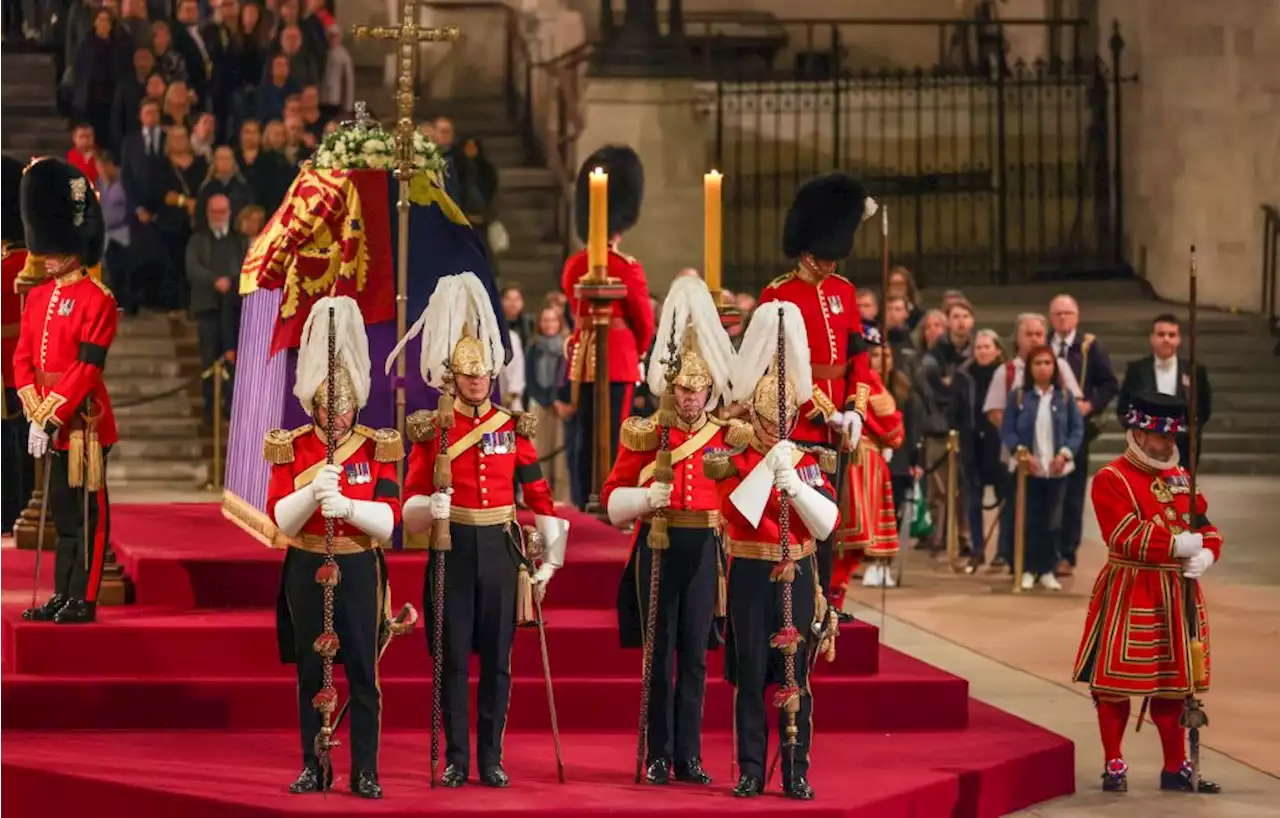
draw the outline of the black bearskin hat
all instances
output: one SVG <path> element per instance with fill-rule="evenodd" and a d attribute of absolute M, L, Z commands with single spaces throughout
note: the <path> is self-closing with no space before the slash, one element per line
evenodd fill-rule
<path fill-rule="evenodd" d="M 581 166 L 577 176 L 575 190 L 575 227 L 581 241 L 587 242 L 590 202 L 588 175 L 596 168 L 601 168 L 608 176 L 608 233 L 610 237 L 631 229 L 638 222 L 644 191 L 644 175 L 641 160 L 631 147 L 619 145 L 608 145 L 592 153 Z"/>
<path fill-rule="evenodd" d="M 844 173 L 832 173 L 809 180 L 798 191 L 786 217 L 783 238 L 783 249 L 787 258 L 797 258 L 806 252 L 823 261 L 841 261 L 851 254 L 854 232 L 864 218 L 868 197 L 861 183 Z"/>
<path fill-rule="evenodd" d="M 21 203 L 20 190 L 23 172 L 23 164 L 8 156 L 3 156 L 3 175 L 0 181 L 0 195 L 2 199 L 0 206 L 0 239 L 9 243 L 22 243 L 24 234 L 21 213 Z"/>
<path fill-rule="evenodd" d="M 100 262 L 105 242 L 104 220 L 96 191 L 82 172 L 64 161 L 54 158 L 42 158 L 27 168 L 21 182 L 21 211 L 27 247 L 31 253 L 38 255 L 69 255 L 78 257 L 87 268 Z"/>

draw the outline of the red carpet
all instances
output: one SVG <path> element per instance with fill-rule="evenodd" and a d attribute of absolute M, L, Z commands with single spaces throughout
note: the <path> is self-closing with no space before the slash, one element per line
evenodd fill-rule
<path fill-rule="evenodd" d="M 612 609 L 628 539 L 595 520 L 574 514 L 567 565 L 551 584 L 545 614 L 570 786 L 556 785 L 536 631 L 523 631 L 516 639 L 507 759 L 515 784 L 510 791 L 426 792 L 430 669 L 422 632 L 403 638 L 391 647 L 382 666 L 386 739 L 381 759 L 386 801 L 357 805 L 343 794 L 324 799 L 288 797 L 282 789 L 298 767 L 294 673 L 276 657 L 273 610 L 282 554 L 264 548 L 221 517 L 214 505 L 116 506 L 113 516 L 115 553 L 136 584 L 136 605 L 100 610 L 97 625 L 79 628 L 27 623 L 19 618 L 35 555 L 6 549 L 3 570 L 3 703 L 5 807 L 18 816 L 90 810 L 97 816 L 277 816 L 357 810 L 402 816 L 481 811 L 491 814 L 653 815 L 658 811 L 760 812 L 781 807 L 775 798 L 743 802 L 728 797 L 732 690 L 721 679 L 722 658 L 712 656 L 704 721 L 708 734 L 704 755 L 717 783 L 710 790 L 674 786 L 658 793 L 632 786 L 640 652 L 619 649 Z M 813 680 L 817 733 L 812 777 L 820 799 L 800 809 L 814 815 L 995 816 L 1073 791 L 1073 748 L 1069 741 L 967 698 L 967 682 L 878 645 L 876 628 L 858 623 L 844 627 L 835 664 L 821 664 Z M 393 604 L 420 603 L 425 556 L 418 552 L 388 555 Z"/>

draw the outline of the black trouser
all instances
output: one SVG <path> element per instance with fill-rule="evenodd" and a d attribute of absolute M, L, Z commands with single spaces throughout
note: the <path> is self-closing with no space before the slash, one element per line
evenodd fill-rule
<path fill-rule="evenodd" d="M 1054 572 L 1057 555 L 1056 539 L 1061 523 L 1064 495 L 1068 478 L 1049 478 L 1028 476 L 1026 483 L 1025 552 L 1024 570 L 1038 576 Z"/>
<path fill-rule="evenodd" d="M 114 241 L 108 241 L 105 253 L 106 272 L 110 286 L 120 308 L 129 316 L 136 315 L 139 308 L 140 293 L 135 274 L 136 265 L 128 247 Z"/>
<path fill-rule="evenodd" d="M 783 653 L 769 645 L 771 638 L 782 626 L 784 583 L 771 581 L 770 576 L 774 563 L 766 560 L 732 559 L 728 583 L 728 602 L 736 678 L 735 714 L 738 737 L 738 763 L 741 774 L 763 778 L 766 770 L 768 743 L 768 710 L 773 706 L 765 700 L 766 685 L 785 680 Z M 805 640 L 795 656 L 796 682 L 802 692 L 796 723 L 798 731 L 794 753 L 782 746 L 783 785 L 807 775 L 812 727 L 812 696 L 808 689 L 806 653 L 812 636 L 810 629 L 815 613 L 814 559 L 799 560 L 792 590 L 794 625 Z M 787 714 L 779 709 L 778 719 L 780 743 L 786 740 Z"/>
<path fill-rule="evenodd" d="M 828 599 L 832 598 L 834 591 L 831 586 L 835 554 L 836 528 L 824 539 L 818 541 L 816 547 L 816 561 L 819 586 Z M 835 501 L 841 508 L 841 499 L 845 492 L 851 490 L 848 469 L 850 464 L 848 452 L 840 451 L 837 456 L 837 470 L 832 483 L 835 490 Z M 818 443 L 819 448 L 833 448 Z"/>
<path fill-rule="evenodd" d="M 1063 496 L 1061 522 L 1058 532 L 1057 559 L 1066 560 L 1074 567 L 1077 562 L 1077 554 L 1082 537 L 1083 518 L 1086 511 L 1086 492 L 1089 471 L 1088 464 L 1090 443 L 1087 433 L 1075 459 L 1076 469 L 1064 479 L 1065 487 Z"/>
<path fill-rule="evenodd" d="M 670 529 L 671 546 L 662 556 L 659 590 L 659 602 L 654 642 L 648 728 L 648 761 L 674 758 L 679 764 L 701 758 L 701 727 L 706 678 L 708 644 L 715 612 L 718 578 L 719 543 L 712 529 Z M 652 553 L 647 544 L 649 525 L 644 523 L 638 533 L 636 576 L 642 621 L 647 622 Z"/>
<path fill-rule="evenodd" d="M 219 295 L 219 304 L 217 308 L 202 311 L 195 314 L 202 369 L 207 369 L 217 360 L 225 357 L 228 352 L 234 353 L 237 344 L 240 314 L 240 296 L 234 292 Z M 214 383 L 212 376 L 203 381 L 204 413 L 205 422 L 211 424 L 213 419 Z M 229 416 L 231 403 L 233 380 L 229 378 L 222 383 L 223 417 Z M 228 375 L 234 375 L 234 363 L 227 366 Z"/>
<path fill-rule="evenodd" d="M 110 510 L 106 486 L 88 494 L 86 515 L 86 493 L 82 487 L 71 488 L 68 483 L 68 456 L 66 452 L 53 452 L 48 495 L 45 499 L 57 533 L 55 568 L 55 593 L 88 602 L 96 602 L 101 582 L 104 562 L 110 534 Z M 104 472 L 107 456 L 104 450 Z"/>
<path fill-rule="evenodd" d="M 469 773 L 470 747 L 468 724 L 468 660 L 473 651 L 480 655 L 480 677 L 477 692 L 476 747 L 479 766 L 482 773 L 502 764 L 502 744 L 511 690 L 510 657 L 515 631 L 518 559 L 506 525 L 476 526 L 452 523 L 452 550 L 446 552 L 444 601 L 442 698 L 447 763 L 465 773 Z M 424 588 L 424 610 L 433 611 L 434 563 L 441 552 L 431 551 Z M 434 638 L 434 616 L 428 616 L 426 632 L 429 649 Z"/>
<path fill-rule="evenodd" d="M 334 595 L 334 630 L 340 642 L 339 660 L 343 664 L 351 695 L 350 726 L 352 779 L 362 770 L 377 771 L 380 733 L 381 696 L 377 670 L 378 639 L 383 616 L 384 570 L 381 551 L 376 549 L 353 554 L 336 556 L 341 578 Z M 323 588 L 316 580 L 316 573 L 325 560 L 324 555 L 290 547 L 285 563 L 283 580 L 285 597 L 292 626 L 297 673 L 298 705 L 303 760 L 305 766 L 316 767 L 315 740 L 321 728 L 321 715 L 311 702 L 323 683 L 321 656 L 314 650 L 313 643 L 323 630 Z"/>
<path fill-rule="evenodd" d="M 594 488 L 592 467 L 595 450 L 596 433 L 594 403 L 595 396 L 593 383 L 582 383 L 579 387 L 579 398 L 574 426 L 574 448 L 575 460 L 571 465 L 572 500 L 581 509 L 585 507 Z M 632 383 L 610 383 L 610 430 L 611 456 L 610 463 L 600 464 L 606 475 L 612 461 L 617 458 L 621 421 L 631 414 L 630 400 L 634 390 Z"/>
<path fill-rule="evenodd" d="M 3 395 L 6 417 L 0 424 L 0 440 L 2 445 L 0 487 L 0 529 L 6 534 L 10 533 L 16 521 L 29 502 L 35 483 L 35 461 L 27 452 L 27 438 L 30 424 L 22 413 L 21 404 L 15 389 L 6 388 Z"/>

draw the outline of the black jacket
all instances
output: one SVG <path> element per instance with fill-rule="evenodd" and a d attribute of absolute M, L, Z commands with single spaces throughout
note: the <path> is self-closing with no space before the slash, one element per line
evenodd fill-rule
<path fill-rule="evenodd" d="M 1122 425 L 1130 407 L 1134 395 L 1157 390 L 1154 355 L 1149 355 L 1129 363 L 1117 397 L 1117 415 Z M 1200 443 L 1205 425 L 1210 421 L 1212 410 L 1212 389 L 1205 365 L 1199 364 L 1196 368 L 1197 404 L 1197 453 L 1201 450 Z M 1177 361 L 1176 395 L 1187 400 L 1190 384 L 1190 366 L 1187 360 L 1179 357 Z M 1177 441 L 1183 465 L 1189 464 L 1189 439 L 1186 433 L 1177 435 Z"/>

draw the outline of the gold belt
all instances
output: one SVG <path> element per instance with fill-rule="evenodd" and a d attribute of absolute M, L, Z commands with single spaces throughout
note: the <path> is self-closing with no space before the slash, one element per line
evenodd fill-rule
<path fill-rule="evenodd" d="M 380 544 L 367 535 L 359 535 L 350 537 L 336 535 L 333 539 L 334 553 L 338 555 L 348 555 L 362 553 L 380 547 Z M 308 552 L 322 554 L 326 554 L 325 535 L 300 534 L 286 540 L 289 546 Z"/>
<path fill-rule="evenodd" d="M 663 512 L 669 528 L 686 529 L 718 529 L 722 524 L 723 517 L 718 509 L 706 510 L 680 510 L 667 508 Z M 652 516 L 648 516 L 645 521 L 652 521 Z"/>
<path fill-rule="evenodd" d="M 1178 573 L 1180 573 L 1182 568 L 1181 564 L 1157 564 L 1125 559 L 1113 556 L 1109 556 L 1108 561 L 1109 563 L 1120 567 Z"/>
<path fill-rule="evenodd" d="M 782 560 L 782 549 L 780 543 L 737 540 L 731 537 L 726 537 L 725 542 L 729 556 L 743 558 L 778 562 Z M 791 559 L 796 560 L 812 555 L 815 551 L 815 541 L 810 538 L 802 542 L 790 544 Z"/>
<path fill-rule="evenodd" d="M 450 522 L 474 526 L 487 526 L 502 525 L 514 521 L 516 517 L 516 509 L 514 505 L 477 509 L 454 506 L 450 508 Z"/>

